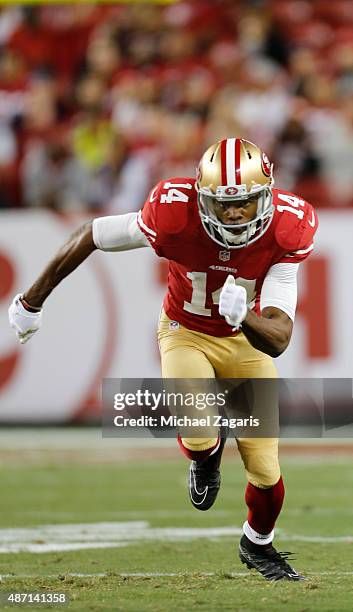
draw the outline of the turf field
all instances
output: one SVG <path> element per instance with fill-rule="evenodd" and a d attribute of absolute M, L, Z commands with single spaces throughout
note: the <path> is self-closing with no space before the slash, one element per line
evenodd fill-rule
<path fill-rule="evenodd" d="M 277 548 L 295 551 L 294 567 L 309 577 L 305 583 L 268 583 L 259 576 L 248 571 L 238 560 L 236 549 L 245 512 L 243 503 L 244 477 L 239 460 L 228 453 L 224 460 L 222 489 L 214 508 L 206 513 L 196 512 L 189 503 L 186 491 L 187 462 L 173 449 L 128 451 L 114 449 L 115 441 L 110 441 L 109 447 L 102 451 L 97 443 L 92 450 L 73 443 L 61 448 L 37 449 L 35 443 L 28 447 L 1 449 L 0 560 L 0 592 L 56 591 L 70 594 L 69 610 L 166 611 L 278 611 L 351 611 L 353 607 L 353 551 L 352 456 L 326 451 L 312 453 L 302 449 L 293 455 L 284 454 L 282 463 L 287 489 L 285 510 L 278 524 Z M 50 609 L 45 605 L 35 607 L 31 610 Z"/>

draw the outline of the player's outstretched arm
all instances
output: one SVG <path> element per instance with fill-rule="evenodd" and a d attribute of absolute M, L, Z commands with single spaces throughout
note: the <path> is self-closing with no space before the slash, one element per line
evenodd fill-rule
<path fill-rule="evenodd" d="M 126 213 L 128 214 L 102 217 L 97 218 L 87 223 L 74 232 L 49 263 L 43 272 L 29 289 L 23 294 L 17 294 L 9 308 L 9 318 L 11 327 L 15 329 L 17 336 L 21 343 L 25 343 L 40 328 L 42 315 L 42 306 L 45 300 L 54 288 L 67 276 L 72 272 L 96 249 L 107 251 L 123 251 L 150 246 L 149 241 L 138 225 L 138 213 Z"/>
<path fill-rule="evenodd" d="M 92 227 L 92 222 L 88 222 L 73 233 L 68 240 L 57 253 L 31 287 L 23 294 L 16 295 L 9 308 L 9 319 L 11 327 L 15 329 L 19 341 L 23 344 L 28 341 L 35 332 L 39 329 L 42 319 L 42 306 L 45 300 L 54 288 L 67 276 L 73 271 L 97 248 L 93 240 Z"/>
<path fill-rule="evenodd" d="M 67 276 L 72 272 L 97 248 L 93 241 L 92 226 L 91 220 L 76 230 L 59 250 L 34 283 L 22 296 L 26 303 L 33 308 L 41 308 L 45 300 L 56 286 Z"/>

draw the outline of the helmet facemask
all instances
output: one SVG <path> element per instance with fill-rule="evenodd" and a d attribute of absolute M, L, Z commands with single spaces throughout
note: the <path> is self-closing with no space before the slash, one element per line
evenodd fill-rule
<path fill-rule="evenodd" d="M 233 190 L 245 194 L 240 196 L 206 193 L 206 189 L 198 190 L 198 202 L 199 212 L 203 226 L 206 232 L 215 242 L 228 249 L 236 249 L 243 248 L 253 243 L 261 237 L 267 229 L 273 217 L 274 207 L 272 203 L 272 192 L 269 186 L 263 187 L 259 189 L 253 189 L 251 193 L 246 194 L 246 186 L 238 185 Z M 245 202 L 252 200 L 257 196 L 257 207 L 255 217 L 245 223 L 227 224 L 221 221 L 216 213 L 217 205 Z M 233 188 L 226 188 L 229 191 Z M 221 188 L 216 191 L 222 191 Z"/>

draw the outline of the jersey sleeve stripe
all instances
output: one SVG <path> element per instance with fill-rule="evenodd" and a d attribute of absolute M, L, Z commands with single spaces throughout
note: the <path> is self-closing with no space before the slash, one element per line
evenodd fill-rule
<path fill-rule="evenodd" d="M 313 250 L 314 246 L 312 243 L 308 248 L 300 250 L 294 251 L 290 254 L 287 254 L 286 257 L 294 257 L 297 255 L 303 255 L 308 253 Z"/>
<path fill-rule="evenodd" d="M 156 232 L 149 228 L 144 222 L 142 218 L 141 209 L 138 214 L 138 224 L 141 230 L 144 231 L 149 234 L 151 239 L 154 241 L 155 241 L 155 237 L 157 236 Z"/>

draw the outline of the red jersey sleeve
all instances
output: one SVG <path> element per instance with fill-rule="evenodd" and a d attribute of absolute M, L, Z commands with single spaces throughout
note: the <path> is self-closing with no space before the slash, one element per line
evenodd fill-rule
<path fill-rule="evenodd" d="M 275 232 L 277 244 L 280 246 L 283 253 L 277 263 L 299 263 L 306 259 L 314 249 L 314 236 L 318 227 L 318 218 L 311 204 L 293 195 L 284 193 L 279 195 L 276 204 L 277 214 L 279 217 Z"/>
<path fill-rule="evenodd" d="M 137 220 L 139 228 L 145 235 L 153 247 L 155 247 L 157 236 L 157 216 L 156 203 L 160 201 L 160 196 L 162 183 L 160 182 L 152 189 L 147 198 L 142 209 L 139 211 Z"/>
<path fill-rule="evenodd" d="M 158 183 L 151 191 L 142 209 L 138 214 L 138 224 L 140 229 L 145 235 L 158 255 L 164 255 L 161 249 L 173 243 L 185 230 L 188 226 L 188 222 L 190 218 L 190 203 L 192 199 L 194 191 L 194 181 L 189 179 L 181 178 L 172 178 Z"/>

